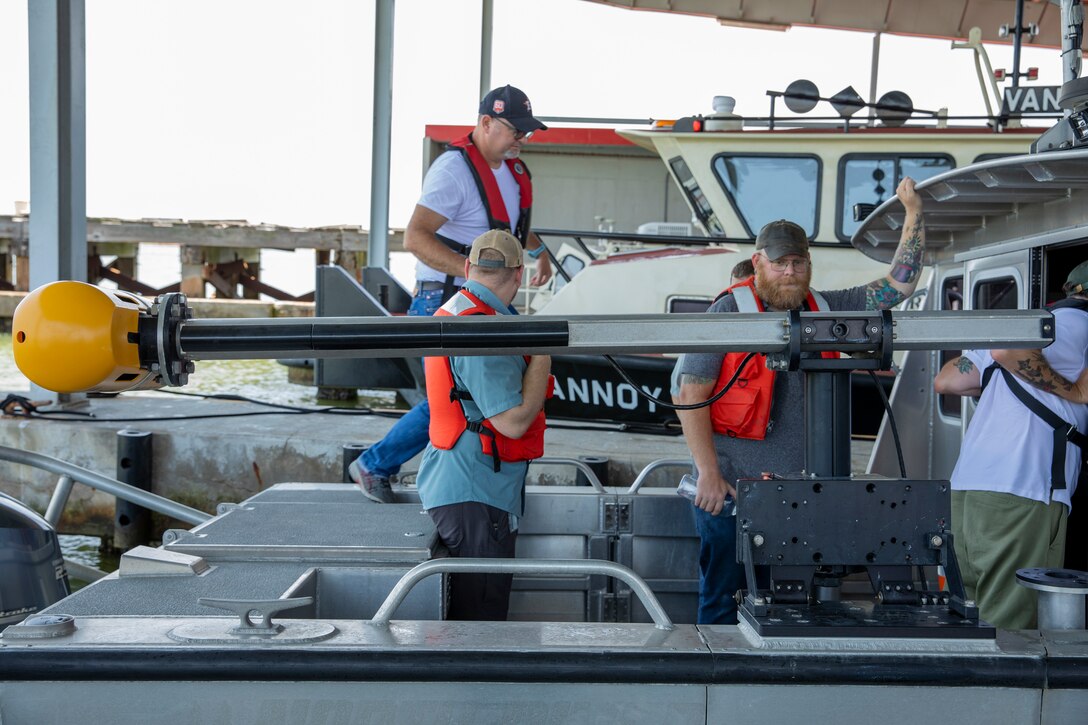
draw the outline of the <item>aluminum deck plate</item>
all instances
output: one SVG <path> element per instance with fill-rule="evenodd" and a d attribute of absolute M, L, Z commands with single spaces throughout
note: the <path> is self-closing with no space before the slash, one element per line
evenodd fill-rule
<path fill-rule="evenodd" d="M 305 557 L 311 561 L 330 560 L 420 562 L 430 559 L 439 543 L 433 522 L 418 504 L 376 504 L 359 495 L 355 504 L 337 501 L 343 492 L 315 491 L 312 503 L 286 502 L 267 503 L 253 499 L 180 536 L 165 546 L 169 550 L 212 558 L 288 558 Z"/>

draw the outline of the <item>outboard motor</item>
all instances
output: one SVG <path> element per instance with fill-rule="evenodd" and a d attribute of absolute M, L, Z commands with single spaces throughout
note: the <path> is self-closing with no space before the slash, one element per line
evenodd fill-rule
<path fill-rule="evenodd" d="M 57 535 L 53 527 L 41 516 L 12 497 L 0 493 L 0 630 L 17 623 L 70 594 L 69 584 Z"/>

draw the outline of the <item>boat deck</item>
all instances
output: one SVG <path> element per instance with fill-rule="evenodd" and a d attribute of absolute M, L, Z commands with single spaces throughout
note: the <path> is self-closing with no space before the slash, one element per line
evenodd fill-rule
<path fill-rule="evenodd" d="M 395 418 L 378 416 L 288 415 L 249 403 L 199 399 L 152 392 L 124 394 L 113 398 L 93 398 L 76 410 L 94 415 L 94 419 L 69 422 L 43 418 L 0 417 L 0 445 L 46 454 L 112 477 L 117 471 L 117 432 L 121 430 L 150 431 L 153 435 L 152 492 L 212 513 L 220 503 L 242 501 L 278 483 L 300 481 L 342 483 L 344 446 L 370 445 L 382 439 L 395 422 Z M 648 463 L 662 458 L 681 459 L 690 457 L 682 437 L 600 430 L 556 420 L 545 436 L 547 457 L 607 459 L 608 483 L 625 487 Z M 62 532 L 110 535 L 113 525 L 113 498 L 76 485 L 59 528 Z M 32 468 L 0 461 L 0 489 L 44 512 L 57 480 L 54 475 Z M 540 485 L 575 484 L 575 466 L 537 463 L 530 468 L 529 483 Z M 649 475 L 646 487 L 674 485 L 683 472 L 674 467 L 661 469 Z M 421 455 L 403 467 L 404 474 L 416 471 Z M 404 483 L 411 484 L 414 478 L 405 474 Z M 244 417 L 207 417 L 224 414 Z"/>

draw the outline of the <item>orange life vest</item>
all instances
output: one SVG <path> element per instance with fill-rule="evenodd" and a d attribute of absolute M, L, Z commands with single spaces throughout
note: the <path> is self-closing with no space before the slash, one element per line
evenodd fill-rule
<path fill-rule="evenodd" d="M 478 433 L 483 454 L 492 458 L 494 471 L 500 471 L 500 461 L 528 461 L 542 456 L 544 444 L 545 415 L 542 409 L 522 437 L 514 439 L 503 435 L 486 419 L 479 421 L 468 421 L 461 400 L 472 400 L 470 393 L 457 387 L 449 357 L 426 357 L 424 362 L 427 396 L 430 408 L 429 438 L 436 449 L 451 450 L 465 431 Z M 435 316 L 495 315 L 496 311 L 467 290 L 462 289 L 448 302 L 436 311 Z M 548 397 L 552 394 L 553 379 L 549 382 Z"/>
<path fill-rule="evenodd" d="M 730 437 L 758 440 L 764 440 L 771 424 L 770 417 L 773 400 L 775 371 L 766 368 L 766 355 L 758 354 L 750 360 L 733 385 L 724 395 L 710 406 L 711 425 L 715 432 Z M 714 390 L 716 391 L 732 378 L 748 353 L 730 352 L 725 355 Z M 739 288 L 747 288 L 758 312 L 765 311 L 762 301 L 756 293 L 753 276 L 729 288 L 721 294 L 731 294 Z M 804 304 L 807 310 L 824 310 L 810 290 Z M 838 358 L 838 353 L 821 353 L 824 358 Z"/>
<path fill-rule="evenodd" d="M 462 153 L 477 185 L 488 219 L 489 229 L 503 229 L 509 231 L 521 241 L 524 248 L 528 240 L 532 199 L 531 174 L 522 159 L 509 159 L 505 161 L 519 187 L 520 197 L 519 206 L 520 212 L 517 227 L 512 228 L 506 206 L 494 175 L 494 171 L 489 165 L 473 142 L 470 134 L 448 144 L 448 148 Z"/>

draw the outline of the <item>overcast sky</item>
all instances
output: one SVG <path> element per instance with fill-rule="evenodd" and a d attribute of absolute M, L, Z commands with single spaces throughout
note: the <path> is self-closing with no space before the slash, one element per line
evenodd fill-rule
<path fill-rule="evenodd" d="M 249 221 L 308 226 L 339 224 L 369 225 L 374 3 L 349 0 L 87 0 L 87 207 L 91 216 L 245 219 Z M 852 84 L 864 97 L 869 89 L 871 34 L 798 28 L 781 32 L 720 27 L 714 20 L 623 10 L 577 0 L 495 0 L 492 85 L 515 84 L 528 93 L 539 115 L 667 118 L 709 111 L 713 95 L 737 96 L 739 114 L 766 115 L 768 89 L 781 90 L 793 79 L 809 77 L 826 96 Z M 397 0 L 396 11 L 390 224 L 403 227 L 413 207 L 421 180 L 422 137 L 427 123 L 473 123 L 478 99 L 480 0 Z M 884 36 L 878 91 L 905 90 L 920 109 L 948 106 L 953 114 L 984 112 L 970 51 L 949 51 L 949 41 Z M 27 0 L 0 0 L 0 213 L 12 213 L 14 201 L 29 198 L 27 43 Z M 1041 66 L 1041 84 L 1060 84 L 1056 52 L 1026 49 L 1023 64 Z M 991 46 L 993 65 L 1011 67 L 1011 47 Z"/>

